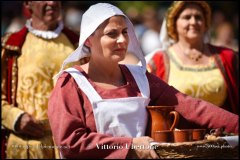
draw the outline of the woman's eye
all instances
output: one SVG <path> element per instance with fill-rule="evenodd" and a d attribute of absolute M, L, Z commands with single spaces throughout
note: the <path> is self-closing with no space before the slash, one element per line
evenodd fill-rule
<path fill-rule="evenodd" d="M 128 31 L 126 30 L 122 32 L 124 34 L 128 34 Z"/>
<path fill-rule="evenodd" d="M 195 16 L 196 20 L 203 20 L 203 17 L 199 15 L 197 15 Z"/>
<path fill-rule="evenodd" d="M 192 17 L 190 15 L 187 15 L 182 18 L 188 20 Z"/>
<path fill-rule="evenodd" d="M 128 35 L 128 31 L 126 30 L 124 30 L 120 32 L 116 31 L 111 31 L 105 34 L 108 36 L 112 38 L 116 38 L 117 37 L 121 34 L 125 35 L 124 36 Z"/>
<path fill-rule="evenodd" d="M 106 35 L 110 36 L 108 37 L 113 37 L 117 36 L 117 33 L 115 32 L 108 32 Z"/>

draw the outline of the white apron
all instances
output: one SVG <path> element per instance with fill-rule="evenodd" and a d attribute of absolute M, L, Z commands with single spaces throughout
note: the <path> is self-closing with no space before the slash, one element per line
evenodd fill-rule
<path fill-rule="evenodd" d="M 147 125 L 148 117 L 146 107 L 150 101 L 149 96 L 150 96 L 149 85 L 147 78 L 143 70 L 140 66 L 132 65 L 126 65 L 130 71 L 134 78 L 137 84 L 142 95 L 142 97 L 130 97 L 124 98 L 106 99 L 102 99 L 83 74 L 74 68 L 69 68 L 64 71 L 70 73 L 77 83 L 80 89 L 86 94 L 92 105 L 97 131 L 97 132 L 105 134 L 109 134 L 113 136 L 128 137 L 137 137 L 144 136 Z"/>

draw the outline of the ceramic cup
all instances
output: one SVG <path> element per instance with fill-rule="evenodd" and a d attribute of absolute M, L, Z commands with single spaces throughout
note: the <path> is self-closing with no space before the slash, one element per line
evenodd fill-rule
<path fill-rule="evenodd" d="M 193 135 L 192 139 L 193 137 L 193 141 L 203 140 L 206 133 L 206 129 L 193 129 L 192 135 Z"/>
<path fill-rule="evenodd" d="M 174 142 L 173 131 L 167 130 L 163 130 L 165 131 L 154 131 L 154 140 L 157 142 Z"/>
<path fill-rule="evenodd" d="M 192 141 L 192 129 L 183 129 L 179 130 L 174 130 L 173 132 L 174 138 L 174 142 L 187 142 Z"/>

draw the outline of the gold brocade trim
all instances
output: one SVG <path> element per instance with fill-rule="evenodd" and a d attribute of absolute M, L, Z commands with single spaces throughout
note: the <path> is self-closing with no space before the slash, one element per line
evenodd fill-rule
<path fill-rule="evenodd" d="M 7 33 L 6 35 L 1 38 L 2 43 L 2 47 L 3 47 L 10 50 L 16 51 L 20 51 L 20 48 L 17 46 L 10 45 L 6 44 L 7 41 L 12 34 L 13 33 Z"/>
<path fill-rule="evenodd" d="M 6 33 L 6 35 L 1 38 L 1 42 L 3 47 L 5 46 L 7 41 L 9 38 L 11 34 L 12 33 Z"/>
<path fill-rule="evenodd" d="M 12 103 L 14 104 L 16 100 L 16 96 L 17 82 L 17 75 L 18 71 L 17 64 L 17 56 L 13 56 L 13 60 L 12 73 L 12 79 L 11 83 L 12 83 L 11 91 L 11 95 Z"/>
<path fill-rule="evenodd" d="M 16 46 L 8 45 L 6 45 L 5 48 L 11 50 L 16 51 L 20 51 L 20 48 Z"/>

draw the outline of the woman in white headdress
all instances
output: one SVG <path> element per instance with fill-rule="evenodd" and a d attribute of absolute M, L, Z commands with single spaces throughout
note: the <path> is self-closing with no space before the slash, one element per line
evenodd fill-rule
<path fill-rule="evenodd" d="M 58 78 L 56 85 L 49 100 L 48 116 L 55 141 L 60 150 L 62 157 L 68 158 L 158 158 L 158 156 L 150 145 L 152 138 L 145 135 L 148 120 L 148 116 L 146 106 L 151 105 L 162 105 L 175 106 L 177 111 L 185 117 L 203 126 L 212 128 L 225 127 L 228 132 L 238 132 L 238 116 L 217 108 L 206 102 L 197 100 L 182 94 L 153 75 L 146 72 L 146 65 L 144 57 L 135 35 L 132 24 L 128 18 L 116 7 L 107 3 L 99 3 L 91 6 L 83 15 L 82 18 L 79 46 L 63 63 L 62 69 L 56 77 Z M 118 63 L 124 59 L 126 52 L 134 53 L 142 63 L 142 66 L 134 65 L 122 65 Z M 80 66 L 63 70 L 66 64 L 83 59 L 90 61 Z M 214 115 L 223 117 L 221 121 L 214 121 Z M 207 121 L 201 119 L 205 114 L 209 115 Z M 190 110 L 191 116 L 186 111 L 186 106 Z M 194 109 L 196 105 L 200 107 L 198 111 Z M 225 119 L 231 119 L 230 122 Z"/>

